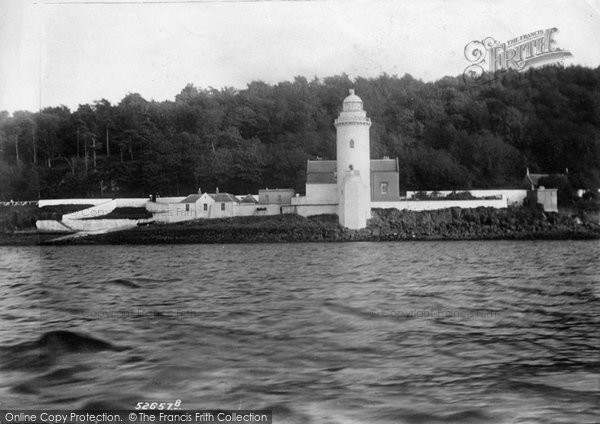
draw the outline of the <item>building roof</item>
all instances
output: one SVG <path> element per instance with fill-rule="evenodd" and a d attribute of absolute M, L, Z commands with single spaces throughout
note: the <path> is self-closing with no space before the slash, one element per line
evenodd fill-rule
<path fill-rule="evenodd" d="M 526 181 L 530 184 L 534 186 L 538 185 L 540 179 L 551 176 L 549 175 L 551 174 L 536 174 L 530 173 L 526 175 Z"/>
<path fill-rule="evenodd" d="M 191 194 L 193 195 L 188 195 L 187 197 L 180 201 L 180 203 L 194 203 L 202 196 L 198 194 Z"/>
<path fill-rule="evenodd" d="M 371 160 L 370 162 L 371 172 L 399 172 L 399 169 L 397 159 L 383 158 L 385 159 Z"/>
<path fill-rule="evenodd" d="M 307 164 L 307 184 L 335 184 L 337 181 L 336 175 L 337 169 L 337 161 L 333 160 L 319 160 L 313 161 L 309 160 Z M 371 172 L 399 172 L 397 159 L 389 159 L 376 159 L 370 161 Z"/>
<path fill-rule="evenodd" d="M 539 186 L 539 181 L 544 178 L 548 178 L 552 177 L 555 178 L 559 178 L 568 180 L 568 174 L 548 174 L 530 173 L 529 173 L 528 169 L 523 181 L 523 184 L 530 185 L 531 187 L 536 188 Z"/>
<path fill-rule="evenodd" d="M 220 202 L 224 203 L 227 202 L 231 202 L 238 203 L 239 202 L 237 198 L 233 195 L 228 193 L 217 193 L 215 194 L 209 194 L 210 197 L 216 202 Z"/>
<path fill-rule="evenodd" d="M 307 164 L 307 184 L 336 184 L 336 173 L 337 169 L 335 160 L 319 160 L 313 161 L 309 160 Z"/>
<path fill-rule="evenodd" d="M 258 200 L 256 199 L 254 195 L 249 194 L 245 196 L 239 196 L 237 197 L 242 197 L 239 201 L 241 202 L 239 203 L 258 203 Z"/>
<path fill-rule="evenodd" d="M 271 189 L 265 188 L 267 189 L 261 189 L 260 188 L 259 193 L 280 192 L 295 192 L 295 190 L 291 188 L 283 188 Z"/>
<path fill-rule="evenodd" d="M 343 103 L 362 103 L 362 99 L 358 96 L 355 94 L 355 90 L 353 89 L 349 89 L 349 94 L 343 101 Z"/>

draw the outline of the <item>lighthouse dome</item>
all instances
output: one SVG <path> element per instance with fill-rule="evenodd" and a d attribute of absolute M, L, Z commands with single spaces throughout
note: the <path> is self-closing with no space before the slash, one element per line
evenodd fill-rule
<path fill-rule="evenodd" d="M 343 111 L 354 111 L 363 110 L 363 103 L 361 98 L 355 94 L 354 89 L 350 89 L 349 92 L 351 94 L 344 99 L 343 104 Z"/>

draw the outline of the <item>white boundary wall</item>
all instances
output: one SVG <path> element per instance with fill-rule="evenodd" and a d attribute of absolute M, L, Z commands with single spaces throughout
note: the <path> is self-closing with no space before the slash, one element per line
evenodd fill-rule
<path fill-rule="evenodd" d="M 117 198 L 83 210 L 63 215 L 63 219 L 78 219 L 93 218 L 109 214 L 111 212 L 116 208 L 121 207 L 145 207 L 148 200 L 144 198 Z"/>
<path fill-rule="evenodd" d="M 185 199 L 187 197 L 185 196 L 180 196 L 178 197 L 158 197 L 155 202 L 149 202 L 152 203 L 160 204 L 173 203 L 178 203 Z M 150 199 L 144 199 L 148 201 Z"/>
<path fill-rule="evenodd" d="M 298 204 L 294 205 L 285 205 L 283 211 L 284 215 L 289 213 L 294 214 L 294 213 L 304 217 L 326 214 L 338 214 L 338 204 L 322 204 L 318 205 L 304 204 Z"/>
<path fill-rule="evenodd" d="M 169 205 L 168 203 L 148 202 L 146 204 L 146 208 L 148 212 L 160 214 L 161 213 L 166 213 L 168 214 L 169 209 Z"/>
<path fill-rule="evenodd" d="M 146 203 L 150 200 L 149 199 L 145 198 L 116 198 L 117 206 L 115 207 L 145 207 Z"/>
<path fill-rule="evenodd" d="M 92 218 L 105 215 L 109 213 L 114 210 L 117 204 L 117 200 L 112 200 L 80 211 L 79 211 L 63 215 L 63 220 L 79 220 L 87 218 Z"/>
<path fill-rule="evenodd" d="M 136 227 L 138 222 L 145 222 L 149 220 L 139 219 L 98 219 L 96 220 L 63 220 L 64 224 L 76 231 L 95 231 L 113 229 L 124 229 Z"/>
<path fill-rule="evenodd" d="M 37 220 L 36 223 L 36 227 L 38 232 L 54 233 L 72 233 L 74 230 L 64 225 L 62 222 L 54 220 Z"/>
<path fill-rule="evenodd" d="M 46 206 L 67 205 L 97 205 L 114 200 L 110 198 L 88 198 L 86 199 L 43 199 L 38 201 L 38 207 L 41 208 Z"/>
<path fill-rule="evenodd" d="M 62 221 L 50 220 L 40 220 L 36 221 L 37 232 L 59 233 L 83 231 L 97 231 L 117 229 L 126 229 L 136 227 L 139 222 L 146 222 L 151 221 L 146 219 L 100 219 L 96 220 L 66 220 Z"/>
<path fill-rule="evenodd" d="M 499 208 L 507 208 L 507 201 L 504 197 L 500 199 L 484 200 L 480 199 L 470 200 L 406 200 L 391 202 L 371 202 L 371 208 L 380 208 L 384 209 L 393 208 L 400 210 L 418 211 L 443 209 L 457 207 L 465 209 L 470 208 L 484 207 Z"/>
<path fill-rule="evenodd" d="M 454 192 L 458 193 L 461 192 L 470 192 L 473 196 L 478 197 L 496 196 L 500 195 L 507 200 L 507 205 L 522 205 L 527 195 L 527 189 L 483 189 L 479 190 L 469 189 L 463 190 L 443 190 L 437 191 L 440 195 L 445 196 Z M 411 196 L 419 192 L 417 191 L 407 191 L 406 196 L 407 200 L 411 200 Z M 420 192 L 423 192 L 430 194 L 436 190 L 424 190 Z"/>
<path fill-rule="evenodd" d="M 241 203 L 234 206 L 234 216 L 256 216 L 273 215 L 277 215 L 281 214 L 282 209 L 289 205 L 271 204 L 245 204 Z"/>

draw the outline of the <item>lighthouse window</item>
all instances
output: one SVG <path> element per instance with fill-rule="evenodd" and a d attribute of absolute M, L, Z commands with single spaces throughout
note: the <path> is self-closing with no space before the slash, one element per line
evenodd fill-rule
<path fill-rule="evenodd" d="M 386 195 L 388 194 L 388 183 L 386 182 L 381 182 L 380 186 L 381 194 Z"/>
<path fill-rule="evenodd" d="M 354 141 L 352 138 L 350 141 L 350 148 L 354 148 Z"/>

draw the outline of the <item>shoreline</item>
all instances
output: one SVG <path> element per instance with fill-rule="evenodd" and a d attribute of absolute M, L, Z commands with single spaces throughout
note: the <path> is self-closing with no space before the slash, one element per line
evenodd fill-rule
<path fill-rule="evenodd" d="M 197 220 L 171 224 L 155 224 L 132 229 L 55 241 L 61 234 L 40 234 L 28 231 L 0 233 L 0 245 L 10 246 L 61 245 L 120 245 L 200 244 L 324 242 L 379 242 L 402 241 L 457 241 L 510 240 L 600 240 L 600 225 L 593 222 L 583 222 L 577 218 L 525 208 L 504 209 L 482 208 L 470 209 L 450 208 L 423 212 L 400 211 L 393 209 L 374 209 L 372 217 L 367 228 L 360 230 L 349 230 L 340 226 L 335 215 L 323 215 L 306 218 L 296 215 L 285 215 L 226 218 L 210 220 Z"/>

